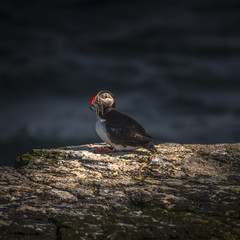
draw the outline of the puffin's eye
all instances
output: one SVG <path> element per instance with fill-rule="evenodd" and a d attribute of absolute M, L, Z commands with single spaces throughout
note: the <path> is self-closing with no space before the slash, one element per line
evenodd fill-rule
<path fill-rule="evenodd" d="M 100 99 L 104 99 L 108 98 L 108 94 L 106 93 L 104 93 L 100 95 Z"/>

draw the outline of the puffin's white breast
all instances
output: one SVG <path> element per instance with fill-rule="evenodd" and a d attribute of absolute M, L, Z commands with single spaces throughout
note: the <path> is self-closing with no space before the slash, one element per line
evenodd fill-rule
<path fill-rule="evenodd" d="M 98 121 L 96 123 L 96 131 L 100 138 L 107 143 L 111 145 L 112 144 L 107 133 L 106 127 L 105 124 L 105 120 L 103 120 L 99 118 L 98 117 Z"/>

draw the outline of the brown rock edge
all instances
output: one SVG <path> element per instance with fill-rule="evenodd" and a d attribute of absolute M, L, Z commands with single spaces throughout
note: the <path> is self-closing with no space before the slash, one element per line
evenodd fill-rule
<path fill-rule="evenodd" d="M 15 167 L 0 167 L 0 239 L 14 240 L 23 239 L 55 239 L 59 240 L 84 239 L 215 239 L 240 239 L 240 144 L 195 145 L 168 143 L 156 145 L 159 153 L 152 157 L 147 151 L 140 149 L 135 152 L 120 152 L 100 155 L 92 152 L 96 149 L 107 146 L 102 143 L 67 147 L 56 149 L 37 149 L 16 159 Z"/>

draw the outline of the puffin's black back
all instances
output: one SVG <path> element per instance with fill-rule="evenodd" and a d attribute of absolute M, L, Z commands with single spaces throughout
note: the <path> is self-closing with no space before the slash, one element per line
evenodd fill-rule
<path fill-rule="evenodd" d="M 115 110 L 110 110 L 112 111 L 107 112 L 104 117 L 106 120 L 105 122 L 107 131 L 109 135 L 111 141 L 116 144 L 120 144 L 124 146 L 134 146 L 132 147 L 139 146 L 144 147 L 154 152 L 156 150 L 153 145 L 153 141 L 152 137 L 148 135 L 142 126 L 133 119 L 130 117 Z"/>

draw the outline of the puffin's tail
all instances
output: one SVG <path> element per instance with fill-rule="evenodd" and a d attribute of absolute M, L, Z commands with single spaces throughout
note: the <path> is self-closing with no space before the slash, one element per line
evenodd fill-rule
<path fill-rule="evenodd" d="M 153 142 L 149 142 L 146 147 L 151 153 L 156 153 L 157 151 L 157 150 L 154 145 Z"/>

